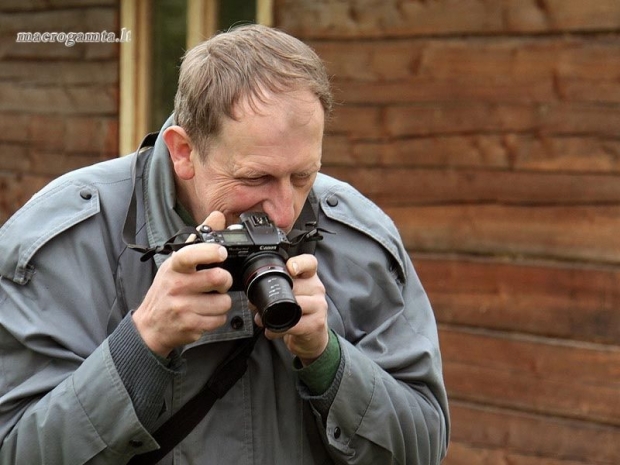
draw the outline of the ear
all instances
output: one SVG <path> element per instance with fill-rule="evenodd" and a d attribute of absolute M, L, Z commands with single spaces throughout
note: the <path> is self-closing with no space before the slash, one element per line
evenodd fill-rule
<path fill-rule="evenodd" d="M 179 126 L 174 125 L 167 128 L 163 133 L 163 139 L 168 149 L 175 172 L 180 179 L 185 180 L 189 180 L 193 178 L 195 173 L 193 161 L 193 150 L 191 142 L 185 130 Z"/>

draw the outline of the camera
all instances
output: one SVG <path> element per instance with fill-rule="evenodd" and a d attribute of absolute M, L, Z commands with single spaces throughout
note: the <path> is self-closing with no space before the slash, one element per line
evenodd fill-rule
<path fill-rule="evenodd" d="M 228 257 L 223 263 L 219 263 L 199 266 L 198 269 L 221 267 L 231 273 L 233 280 L 231 291 L 243 290 L 251 303 L 256 306 L 265 327 L 271 331 L 282 332 L 291 328 L 300 320 L 302 311 L 292 292 L 293 280 L 286 268 L 287 251 L 291 244 L 283 231 L 275 226 L 267 215 L 261 212 L 247 212 L 240 215 L 241 222 L 230 226 L 223 230 L 214 231 L 208 226 L 204 225 L 197 229 L 202 242 L 219 244 L 227 249 Z"/>

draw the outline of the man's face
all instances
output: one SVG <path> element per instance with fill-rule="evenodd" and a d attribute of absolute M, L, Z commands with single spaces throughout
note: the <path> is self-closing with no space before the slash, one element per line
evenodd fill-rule
<path fill-rule="evenodd" d="M 237 223 L 240 214 L 246 211 L 264 211 L 278 227 L 289 232 L 300 213 L 321 165 L 322 141 L 324 126 L 324 111 L 317 97 L 308 91 L 268 96 L 266 103 L 258 102 L 254 109 L 246 102 L 242 102 L 234 109 L 237 120 L 227 119 L 223 122 L 221 134 L 212 141 L 204 163 L 193 153 L 195 174 L 185 193 L 190 205 L 186 205 L 196 221 L 201 222 L 214 210 L 224 213 L 228 224 Z"/>

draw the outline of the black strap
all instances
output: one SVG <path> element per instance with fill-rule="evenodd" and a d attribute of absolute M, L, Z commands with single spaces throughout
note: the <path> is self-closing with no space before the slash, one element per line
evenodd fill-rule
<path fill-rule="evenodd" d="M 123 240 L 128 247 L 143 253 L 147 252 L 148 248 L 134 244 L 136 236 L 136 206 L 137 202 L 136 197 L 136 184 L 138 160 L 143 149 L 154 146 L 159 133 L 155 132 L 145 136 L 137 150 L 133 155 L 132 168 L 131 177 L 132 175 L 132 191 L 130 200 L 127 211 L 122 233 Z"/>
<path fill-rule="evenodd" d="M 318 201 L 312 189 L 309 194 L 297 220 L 293 228 L 288 235 L 291 245 L 288 251 L 288 256 L 294 256 L 306 253 L 314 254 L 315 249 L 318 241 L 322 240 L 321 232 L 330 232 L 318 228 Z"/>
<path fill-rule="evenodd" d="M 165 457 L 177 444 L 183 440 L 206 415 L 218 398 L 222 398 L 226 393 L 246 372 L 250 355 L 258 338 L 264 331 L 256 327 L 253 337 L 242 340 L 226 359 L 218 365 L 214 372 L 203 388 L 179 410 L 157 429 L 153 436 L 160 446 L 159 449 L 135 456 L 127 463 L 131 465 L 153 465 Z"/>

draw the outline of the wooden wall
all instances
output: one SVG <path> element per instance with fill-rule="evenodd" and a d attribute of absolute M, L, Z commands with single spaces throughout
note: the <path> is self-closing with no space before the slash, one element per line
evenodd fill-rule
<path fill-rule="evenodd" d="M 620 461 L 620 0 L 435 0 L 429 1 L 275 0 L 276 25 L 310 43 L 328 63 L 341 105 L 337 108 L 325 146 L 324 171 L 352 183 L 383 207 L 395 219 L 433 304 L 439 326 L 453 425 L 447 465 L 617 465 Z"/>
<path fill-rule="evenodd" d="M 17 32 L 118 32 L 118 0 L 99 0 L 87 2 L 80 0 L 1 0 L 0 5 L 0 225 L 37 191 L 54 178 L 70 170 L 105 159 L 118 156 L 118 56 L 118 43 L 82 43 L 71 46 L 64 43 L 16 43 Z"/>
<path fill-rule="evenodd" d="M 615 465 L 620 463 L 620 101 L 620 0 L 274 0 L 275 24 L 310 43 L 328 63 L 340 102 L 325 143 L 324 170 L 352 183 L 382 206 L 396 221 L 433 304 L 438 319 L 453 423 L 451 445 L 446 465 Z M 73 168 L 118 155 L 118 47 L 113 44 L 15 44 L 17 31 L 118 31 L 118 2 L 114 0 L 81 1 L 75 0 L 36 1 L 4 0 L 0 6 L 0 223 L 49 179 Z"/>

